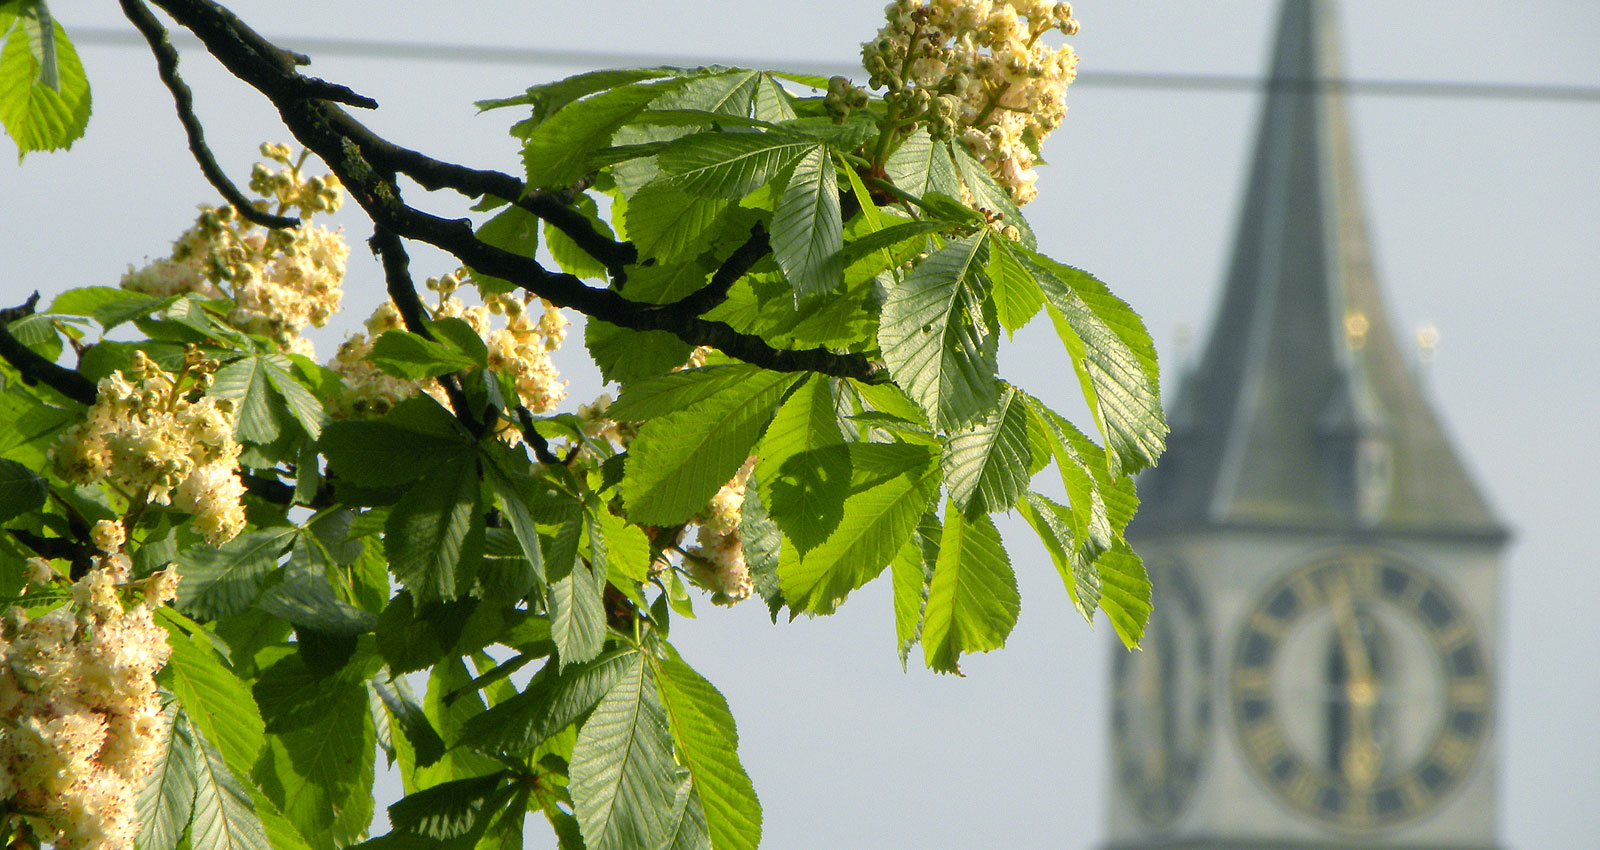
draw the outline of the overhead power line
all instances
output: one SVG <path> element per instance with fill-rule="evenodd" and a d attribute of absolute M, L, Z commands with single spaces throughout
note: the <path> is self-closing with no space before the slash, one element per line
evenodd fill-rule
<path fill-rule="evenodd" d="M 1279 87 L 1333 93 L 1430 98 L 1584 102 L 1600 102 L 1600 86 L 1410 80 L 1319 79 L 1313 80 L 1271 80 L 1259 76 L 1155 72 L 1084 71 L 1079 73 L 1075 86 L 1229 92 L 1250 92 Z M 272 40 L 310 54 L 431 62 L 583 67 L 695 66 L 713 64 L 703 57 L 623 51 L 603 51 L 387 41 L 309 36 L 288 36 Z M 724 58 L 714 63 L 745 67 L 768 67 L 815 75 L 859 77 L 862 69 L 831 62 L 761 58 Z M 146 44 L 135 32 L 112 28 L 74 28 L 72 35 L 79 44 L 146 48 Z M 199 48 L 198 40 L 188 33 L 175 33 L 174 42 L 182 48 Z"/>

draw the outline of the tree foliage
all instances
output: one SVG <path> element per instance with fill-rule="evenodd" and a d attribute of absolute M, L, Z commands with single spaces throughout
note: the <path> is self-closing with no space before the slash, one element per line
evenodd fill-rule
<path fill-rule="evenodd" d="M 584 73 L 479 105 L 508 114 L 525 169 L 519 177 L 436 160 L 378 137 L 342 107 L 376 105 L 358 93 L 299 73 L 295 59 L 208 0 L 150 0 L 273 104 L 307 157 L 268 145 L 248 202 L 207 150 L 163 26 L 143 0 L 123 0 L 128 19 L 147 37 L 200 164 L 227 203 L 204 213 L 171 258 L 122 282 L 33 299 L 0 315 L 0 590 L 15 607 L 0 637 L 17 670 L 40 660 L 44 623 L 77 624 L 55 637 L 91 667 L 94 635 L 120 616 L 162 631 L 165 663 L 151 688 L 137 774 L 124 779 L 140 848 L 519 847 L 526 813 L 543 813 L 565 848 L 755 848 L 761 839 L 761 805 L 740 761 L 729 705 L 668 640 L 674 621 L 693 616 L 692 584 L 726 604 L 757 594 L 778 615 L 825 615 L 889 569 L 901 660 L 919 644 L 929 669 L 957 673 L 963 655 L 1001 648 L 1020 610 L 1015 570 L 992 516 L 1017 509 L 1037 533 L 1084 617 L 1104 609 L 1124 642 L 1135 645 L 1149 611 L 1148 584 L 1122 533 L 1136 505 L 1131 475 L 1154 462 L 1164 441 L 1155 356 L 1139 317 L 1092 275 L 1043 256 L 1016 203 L 1029 197 L 960 125 L 956 85 L 871 70 L 882 96 L 835 81 L 745 68 L 660 68 Z M 69 146 L 88 122 L 89 90 L 70 43 L 40 0 L 0 2 L 0 119 L 22 153 Z M 325 320 L 336 295 L 307 283 L 342 278 L 343 250 L 307 220 L 337 205 L 342 188 L 370 218 L 390 300 L 332 362 L 309 358 L 297 332 Z M 998 341 L 1046 313 L 1093 414 L 1093 438 L 997 371 Z M 542 352 L 562 341 L 561 307 L 585 316 L 584 345 L 618 394 L 613 403 L 563 412 Z M 62 814 L 5 773 L 0 814 L 12 838 L 94 844 L 62 833 Z M 476 199 L 477 223 L 440 218 L 403 199 L 399 176 Z M 28 697 L 0 696 L 12 730 L 20 714 L 88 699 L 62 682 L 22 678 Z M 389 807 L 390 833 L 369 838 L 377 759 L 399 768 L 407 796 Z M 405 243 L 443 247 L 464 267 L 430 280 L 431 306 L 414 285 Z M 78 767 L 109 778 L 118 768 L 97 744 Z M 995 126 L 1004 86 L 970 126 Z M 294 289 L 295 309 L 263 294 L 268 283 Z M 6 759 L 23 751 L 23 734 L 7 731 Z M 485 306 L 465 308 L 453 293 L 475 289 Z"/>

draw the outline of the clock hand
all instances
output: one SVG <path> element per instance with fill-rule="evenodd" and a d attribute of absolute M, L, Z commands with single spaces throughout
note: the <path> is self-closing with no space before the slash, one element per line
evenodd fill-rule
<path fill-rule="evenodd" d="M 1331 590 L 1330 595 L 1338 635 L 1346 666 L 1345 695 L 1351 709 L 1351 738 L 1340 755 L 1342 772 L 1350 785 L 1363 789 L 1370 788 L 1377 777 L 1381 764 L 1381 750 L 1375 740 L 1373 718 L 1380 685 L 1373 673 L 1370 654 L 1366 643 L 1361 637 L 1348 583 L 1342 581 Z"/>

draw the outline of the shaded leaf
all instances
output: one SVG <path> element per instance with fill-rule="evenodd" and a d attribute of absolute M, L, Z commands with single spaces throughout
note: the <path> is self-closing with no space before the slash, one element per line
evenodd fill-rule
<path fill-rule="evenodd" d="M 563 729 L 582 720 L 637 662 L 639 657 L 631 651 L 615 651 L 586 662 L 570 664 L 560 667 L 548 666 L 532 679 L 522 692 L 492 707 L 467 722 L 460 739 L 462 745 L 514 754 L 529 752 Z"/>
<path fill-rule="evenodd" d="M 453 599 L 471 586 L 482 550 L 484 528 L 477 463 L 456 463 L 439 467 L 417 482 L 394 507 L 385 523 L 384 547 L 394 576 L 421 600 Z"/>
<path fill-rule="evenodd" d="M 850 493 L 844 504 L 840 523 L 824 541 L 802 556 L 786 543 L 780 559 L 779 576 L 785 599 L 794 610 L 820 614 L 832 613 L 848 593 L 877 576 L 907 541 L 938 486 L 938 469 L 933 452 L 926 447 L 909 444 L 846 444 L 851 478 Z"/>
<path fill-rule="evenodd" d="M 43 505 L 49 488 L 46 480 L 21 464 L 8 459 L 0 458 L 0 524 L 21 515 L 34 511 Z"/>

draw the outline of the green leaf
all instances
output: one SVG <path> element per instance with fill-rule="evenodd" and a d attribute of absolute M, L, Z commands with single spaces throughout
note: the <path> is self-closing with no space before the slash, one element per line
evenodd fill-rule
<path fill-rule="evenodd" d="M 676 748 L 677 761 L 689 771 L 713 846 L 719 850 L 754 850 L 760 842 L 762 811 L 751 782 L 737 756 L 737 730 L 726 700 L 714 686 L 686 664 L 673 649 L 664 659 L 653 661 L 656 683 Z"/>
<path fill-rule="evenodd" d="M 551 635 L 557 649 L 558 660 L 563 666 L 593 659 L 602 650 L 607 630 L 606 617 L 603 602 L 604 577 L 596 577 L 587 565 L 578 564 L 573 566 L 570 573 L 550 586 L 549 601 L 551 616 Z"/>
<path fill-rule="evenodd" d="M 186 710 L 185 716 L 194 726 L 194 738 L 198 756 L 194 761 L 195 796 L 189 838 L 189 846 L 219 850 L 272 850 L 251 796 L 219 745 L 213 743 L 204 732 L 204 722 Z"/>
<path fill-rule="evenodd" d="M 953 162 L 962 182 L 970 192 L 976 207 L 999 214 L 1002 223 L 1016 226 L 1021 234 L 1020 245 L 1030 250 L 1036 249 L 1036 238 L 1028 223 L 1006 190 L 997 183 L 987 170 L 964 145 L 952 142 L 948 144 Z M 960 197 L 959 192 L 949 193 L 954 197 Z"/>
<path fill-rule="evenodd" d="M 405 330 L 388 330 L 378 337 L 366 359 L 390 375 L 413 380 L 427 378 L 472 368 L 479 365 L 470 357 L 441 342 L 429 340 Z"/>
<path fill-rule="evenodd" d="M 49 488 L 46 480 L 16 461 L 0 458 L 0 524 L 37 509 L 43 505 Z"/>
<path fill-rule="evenodd" d="M 689 194 L 703 197 L 736 200 L 775 179 L 805 156 L 819 147 L 815 140 L 777 132 L 759 133 L 726 132 L 693 134 L 668 144 L 656 159 L 669 185 Z"/>
<path fill-rule="evenodd" d="M 715 226 L 720 215 L 733 202 L 719 198 L 710 198 L 689 194 L 667 183 L 657 182 L 640 189 L 627 206 L 624 216 L 627 231 L 642 260 L 652 258 L 659 264 L 666 264 L 697 255 L 706 248 L 702 237 Z"/>
<path fill-rule="evenodd" d="M 1009 336 L 1024 326 L 1037 314 L 1044 304 L 1044 297 L 1042 289 L 1031 273 L 1015 255 L 1008 244 L 998 240 L 993 243 L 986 272 L 994 284 L 993 294 L 1000 323 Z"/>
<path fill-rule="evenodd" d="M 314 846 L 328 850 L 351 843 L 364 833 L 372 816 L 375 747 L 376 739 L 366 689 L 362 683 L 334 676 L 321 678 L 322 693 L 318 697 L 319 715 L 312 724 L 268 736 L 268 747 L 252 775 L 267 796 Z M 277 663 L 293 665 L 302 683 L 310 676 L 298 653 L 286 656 Z"/>
<path fill-rule="evenodd" d="M 914 254 L 926 243 L 926 235 L 949 228 L 945 222 L 932 220 L 917 221 L 902 221 L 868 233 L 845 244 L 840 255 L 841 261 L 847 264 L 847 277 L 865 276 L 865 272 L 858 273 L 858 269 L 873 269 L 872 275 L 899 263 L 903 254 Z M 911 249 L 893 253 L 887 249 L 907 245 Z M 857 265 L 870 258 L 876 260 L 868 264 Z"/>
<path fill-rule="evenodd" d="M 174 850 L 184 835 L 193 813 L 196 795 L 197 750 L 193 736 L 186 722 L 179 722 L 177 701 L 170 701 L 162 713 L 162 727 L 157 739 L 152 771 L 144 780 L 135 801 L 135 817 L 140 825 L 137 840 L 139 850 Z"/>
<path fill-rule="evenodd" d="M 539 223 L 537 218 L 527 211 L 518 206 L 508 206 L 477 228 L 476 236 L 481 242 L 523 257 L 533 258 L 537 252 Z M 473 268 L 471 272 L 474 281 L 482 292 L 506 293 L 518 289 L 515 284 Z"/>
<path fill-rule="evenodd" d="M 846 443 L 850 472 L 850 494 L 843 504 L 842 517 L 834 531 L 816 547 L 800 556 L 786 540 L 780 560 L 779 576 L 784 596 L 794 610 L 817 614 L 831 614 L 849 593 L 877 576 L 907 541 L 937 488 L 939 475 L 933 452 L 927 447 L 910 444 L 872 444 Z"/>
<path fill-rule="evenodd" d="M 835 150 L 844 151 L 854 151 L 867 141 L 876 137 L 878 130 L 876 122 L 865 113 L 856 112 L 839 122 L 828 116 L 810 115 L 789 120 L 782 123 L 779 129 L 825 142 Z"/>
<path fill-rule="evenodd" d="M 883 309 L 878 337 L 886 363 L 897 384 L 926 411 L 930 420 L 943 430 L 957 429 L 991 409 L 1001 389 L 994 376 L 996 337 L 978 318 L 986 284 L 980 271 L 987 258 L 987 234 L 979 233 L 950 243 L 915 267 L 890 293 Z"/>
<path fill-rule="evenodd" d="M 1126 542 L 1119 539 L 1111 549 L 1101 555 L 1096 562 L 1101 580 L 1100 606 L 1106 613 L 1116 632 L 1127 648 L 1136 648 L 1141 640 L 1152 610 L 1151 586 L 1140 558 Z"/>
<path fill-rule="evenodd" d="M 1104 494 L 1111 486 L 1112 480 L 1105 466 L 1103 452 L 1067 420 L 1031 396 L 1023 396 L 1036 417 L 1034 432 L 1052 452 L 1071 506 L 1072 538 L 1082 558 L 1087 562 L 1109 547 L 1120 526 L 1113 527 Z"/>
<path fill-rule="evenodd" d="M 296 531 L 293 527 L 271 527 L 246 530 L 220 547 L 202 544 L 192 545 L 181 550 L 176 560 L 183 580 L 179 583 L 176 604 L 186 614 L 203 619 L 216 619 L 235 615 L 254 605 L 268 576 L 275 570 L 282 555 L 294 542 Z"/>
<path fill-rule="evenodd" d="M 281 419 L 288 415 L 276 396 L 266 373 L 266 363 L 261 355 L 241 357 L 218 370 L 206 395 L 233 400 L 237 414 L 234 435 L 240 440 L 264 445 L 274 443 L 281 434 Z"/>
<path fill-rule="evenodd" d="M 891 563 L 891 570 L 897 649 L 903 671 L 906 667 L 910 650 L 921 638 L 924 614 L 937 555 L 937 537 L 934 537 L 935 557 L 931 562 L 925 555 L 921 539 L 915 538 L 907 541 Z M 933 534 L 941 533 L 937 515 L 930 511 L 924 515 L 917 535 L 922 536 L 922 526 L 929 526 Z"/>
<path fill-rule="evenodd" d="M 395 830 L 443 841 L 467 835 L 485 814 L 485 810 L 494 809 L 505 788 L 508 770 L 495 773 L 445 782 L 410 794 L 388 807 L 390 821 Z"/>
<path fill-rule="evenodd" d="M 413 750 L 416 764 L 420 766 L 428 766 L 438 761 L 444 754 L 445 746 L 439 734 L 427 717 L 424 709 L 417 701 L 405 679 L 386 672 L 368 681 L 369 691 L 379 699 L 392 723 L 397 724 Z"/>
<path fill-rule="evenodd" d="M 1078 612 L 1091 624 L 1100 599 L 1101 581 L 1098 569 L 1092 559 L 1083 553 L 1073 526 L 1072 511 L 1039 494 L 1030 492 L 1025 500 L 1018 505 L 1020 512 L 1039 537 L 1062 579 L 1070 598 Z"/>
<path fill-rule="evenodd" d="M 188 635 L 178 627 L 172 615 L 163 613 L 161 618 L 168 629 L 171 653 L 166 665 L 158 675 L 158 682 L 174 694 L 206 745 L 208 762 L 211 752 L 218 753 L 228 769 L 238 776 L 247 776 L 264 744 L 264 724 L 250 690 L 216 655 L 211 639 L 202 631 Z"/>
<path fill-rule="evenodd" d="M 792 104 L 792 97 L 772 77 L 771 73 L 762 73 L 754 98 L 753 107 L 753 117 L 759 120 L 775 123 L 791 119 L 797 116 Z"/>
<path fill-rule="evenodd" d="M 627 385 L 661 374 L 684 363 L 692 352 L 693 347 L 668 331 L 649 331 L 641 332 L 623 328 L 590 317 L 585 323 L 585 345 L 605 381 Z"/>
<path fill-rule="evenodd" d="M 772 221 L 772 243 L 774 257 L 793 287 L 796 302 L 833 291 L 842 283 L 843 266 L 839 254 L 843 244 L 841 213 L 835 169 L 826 144 L 813 146 L 794 166 L 792 174 L 778 202 Z"/>
<path fill-rule="evenodd" d="M 84 134 L 91 110 L 90 90 L 80 59 L 64 31 L 54 22 L 44 2 L 23 4 L 0 50 L 0 123 L 18 146 L 19 163 L 28 152 L 65 149 Z"/>
<path fill-rule="evenodd" d="M 385 523 L 384 547 L 394 576 L 421 601 L 455 598 L 472 586 L 483 545 L 484 524 L 477 463 L 462 462 L 441 466 L 424 475 L 393 508 Z"/>
<path fill-rule="evenodd" d="M 426 432 L 411 422 L 407 428 L 394 420 L 334 422 L 324 429 L 318 443 L 319 449 L 327 459 L 329 472 L 333 475 L 363 486 L 376 487 L 392 487 L 410 484 L 439 466 L 460 466 L 472 454 L 473 446 L 465 432 L 460 431 L 448 413 L 429 399 L 417 405 L 432 408 L 445 417 L 442 429 L 430 426 Z"/>
<path fill-rule="evenodd" d="M 1159 373 L 1153 345 L 1140 317 L 1090 275 L 1034 253 L 1023 256 L 1042 289 L 1059 336 L 1070 354 L 1086 400 L 1107 443 L 1106 459 L 1112 476 L 1152 466 L 1163 449 L 1167 428 L 1159 399 Z"/>
<path fill-rule="evenodd" d="M 514 754 L 529 753 L 561 730 L 581 721 L 638 661 L 638 654 L 629 650 L 611 652 L 586 662 L 545 667 L 522 692 L 492 707 L 468 721 L 459 741 L 459 745 Z"/>
<path fill-rule="evenodd" d="M 755 473 L 769 508 L 785 515 L 779 524 L 804 552 L 823 540 L 840 519 L 837 512 L 849 487 L 848 457 L 841 452 L 811 456 L 785 469 L 790 458 L 824 447 L 838 445 L 843 441 L 834 404 L 833 381 L 815 374 L 804 379 L 779 408 L 762 441 Z M 829 506 L 836 510 L 830 517 L 826 511 Z"/>
<path fill-rule="evenodd" d="M 627 387 L 607 410 L 607 415 L 614 420 L 642 422 L 691 407 L 743 384 L 763 373 L 757 366 L 738 365 L 716 365 L 663 374 Z"/>
<path fill-rule="evenodd" d="M 524 138 L 541 122 L 570 103 L 594 93 L 646 80 L 673 75 L 678 69 L 658 67 L 633 69 L 608 69 L 583 73 L 552 82 L 529 87 L 523 94 L 505 98 L 476 101 L 474 105 L 482 111 L 512 106 L 525 105 L 532 107 L 532 118 L 519 123 L 512 134 Z"/>
<path fill-rule="evenodd" d="M 946 484 L 951 500 L 969 517 L 1010 509 L 1027 485 L 1032 464 L 1029 434 L 1030 410 L 1012 389 L 1007 388 L 994 411 L 984 419 L 949 437 L 945 444 L 942 460 Z"/>
<path fill-rule="evenodd" d="M 320 401 L 294 374 L 294 365 L 288 358 L 275 354 L 265 356 L 265 375 L 273 388 L 284 402 L 287 409 L 309 438 L 316 440 L 327 421 L 327 416 Z"/>
<path fill-rule="evenodd" d="M 297 629 L 306 629 L 330 636 L 352 637 L 372 631 L 376 624 L 377 616 L 347 603 L 338 598 L 327 577 L 319 572 L 300 571 L 297 576 L 291 569 L 291 577 L 267 590 L 257 602 L 257 607 L 274 616 L 294 624 Z"/>
<path fill-rule="evenodd" d="M 599 507 L 590 511 L 591 523 L 589 530 L 592 537 L 597 530 L 603 540 L 607 563 L 611 570 L 635 582 L 647 581 L 651 562 L 651 543 L 643 530 L 603 507 Z"/>
<path fill-rule="evenodd" d="M 534 573 L 542 582 L 546 574 L 543 551 L 541 546 L 537 524 L 530 506 L 534 490 L 532 479 L 520 473 L 507 471 L 493 463 L 486 466 L 487 477 L 516 539 L 521 553 L 528 562 Z"/>
<path fill-rule="evenodd" d="M 895 186 L 912 195 L 920 198 L 932 192 L 938 192 L 952 197 L 959 196 L 959 179 L 946 146 L 931 139 L 926 129 L 919 128 L 892 153 L 885 164 L 885 174 Z"/>
<path fill-rule="evenodd" d="M 652 105 L 652 109 L 689 110 L 721 116 L 749 117 L 761 75 L 758 71 L 739 68 L 690 80 L 681 88 L 664 96 Z"/>
<path fill-rule="evenodd" d="M 718 381 L 718 391 L 683 408 L 667 412 L 646 421 L 631 444 L 626 472 L 620 490 L 628 517 L 637 524 L 670 525 L 690 519 L 740 467 L 759 438 L 784 392 L 797 380 L 797 375 L 730 367 L 731 371 L 747 376 L 736 385 Z M 613 418 L 632 418 L 638 414 L 615 411 L 629 397 L 625 395 L 613 408 Z"/>
<path fill-rule="evenodd" d="M 656 82 L 625 85 L 563 106 L 526 135 L 523 157 L 529 189 L 565 189 L 587 172 L 587 158 L 591 152 L 606 145 L 614 132 L 636 115 L 654 99 L 682 84 L 680 78 Z"/>
<path fill-rule="evenodd" d="M 605 279 L 607 272 L 605 266 L 559 229 L 547 224 L 544 228 L 544 239 L 551 256 L 564 271 L 579 277 L 595 279 Z M 574 198 L 571 206 L 586 217 L 597 232 L 605 238 L 612 239 L 615 235 L 608 224 L 601 218 L 594 198 L 586 193 L 581 193 Z"/>
<path fill-rule="evenodd" d="M 685 775 L 677 788 L 669 824 L 668 837 L 660 850 L 711 850 L 711 844 L 703 809 L 689 777 Z"/>
<path fill-rule="evenodd" d="M 1015 577 L 997 530 L 987 515 L 967 520 L 953 504 L 946 510 L 944 531 L 926 605 L 922 637 L 926 665 L 935 671 L 959 673 L 960 654 L 1001 648 L 1016 622 L 1020 603 Z"/>
<path fill-rule="evenodd" d="M 568 788 L 586 847 L 590 850 L 632 850 L 657 847 L 665 837 L 676 788 L 676 769 L 671 750 L 672 742 L 660 696 L 648 665 L 636 654 L 581 728 L 570 759 Z"/>

